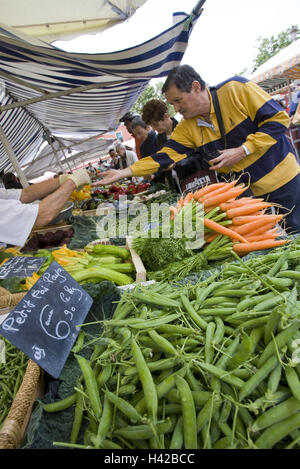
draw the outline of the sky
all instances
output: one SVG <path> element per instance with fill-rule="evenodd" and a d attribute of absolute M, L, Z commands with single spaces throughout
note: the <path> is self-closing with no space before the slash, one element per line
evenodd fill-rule
<path fill-rule="evenodd" d="M 209 85 L 215 85 L 226 79 L 247 69 L 249 71 L 253 69 L 253 63 L 258 51 L 258 38 L 275 36 L 295 24 L 300 26 L 300 0 L 205 0 L 203 12 L 192 31 L 187 49 L 181 63 L 191 65 Z M 154 37 L 172 25 L 172 13 L 178 11 L 190 13 L 198 0 L 148 0 L 130 19 L 105 31 L 101 34 L 82 36 L 71 41 L 57 41 L 55 45 L 70 52 L 101 53 L 122 50 L 142 43 Z"/>

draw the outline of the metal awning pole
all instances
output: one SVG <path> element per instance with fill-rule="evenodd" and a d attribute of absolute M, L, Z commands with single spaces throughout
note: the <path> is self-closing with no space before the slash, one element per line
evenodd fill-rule
<path fill-rule="evenodd" d="M 203 8 L 202 7 L 206 0 L 198 0 L 197 4 L 195 6 L 190 14 L 189 18 L 186 20 L 185 25 L 185 29 L 188 30 L 188 29 L 190 26 L 190 25 L 196 16 L 201 14 L 203 10 Z"/>
<path fill-rule="evenodd" d="M 193 9 L 191 14 L 195 16 L 199 14 L 201 9 L 204 4 L 206 0 L 199 0 Z"/>
<path fill-rule="evenodd" d="M 18 161 L 10 144 L 6 137 L 6 136 L 0 124 L 0 140 L 14 168 L 23 187 L 24 188 L 29 186 L 29 184 L 27 180 L 22 171 Z"/>

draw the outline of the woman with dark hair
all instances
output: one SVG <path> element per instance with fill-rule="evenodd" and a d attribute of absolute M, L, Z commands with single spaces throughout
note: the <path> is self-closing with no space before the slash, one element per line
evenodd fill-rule
<path fill-rule="evenodd" d="M 165 102 L 155 99 L 151 99 L 153 100 L 148 101 L 144 107 L 142 117 L 145 123 L 151 127 L 158 132 L 157 141 L 158 149 L 161 149 L 165 143 L 170 137 L 178 122 L 174 117 L 170 117 L 169 113 L 168 108 Z"/>
<path fill-rule="evenodd" d="M 169 139 L 178 122 L 174 117 L 170 117 L 167 105 L 163 100 L 153 99 L 146 103 L 143 109 L 142 117 L 144 122 L 158 132 L 157 137 L 157 151 L 164 147 L 165 144 Z M 170 170 L 160 171 L 156 173 L 153 181 L 165 183 L 165 179 L 172 189 L 177 191 L 179 182 L 178 182 L 176 173 L 172 167 Z M 176 178 L 176 184 L 174 181 Z"/>

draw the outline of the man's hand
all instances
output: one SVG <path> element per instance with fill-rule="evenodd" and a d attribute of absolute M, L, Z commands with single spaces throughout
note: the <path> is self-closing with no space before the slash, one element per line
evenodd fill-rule
<path fill-rule="evenodd" d="M 78 188 L 83 185 L 90 184 L 90 177 L 86 169 L 80 169 L 71 174 L 64 174 L 59 176 L 59 182 L 61 186 L 65 181 L 71 179 L 75 184 L 77 189 Z"/>
<path fill-rule="evenodd" d="M 103 172 L 103 177 L 99 181 L 92 183 L 92 187 L 94 187 L 108 185 L 127 177 L 132 177 L 132 172 L 130 168 L 126 168 L 121 170 L 112 169 L 108 170 L 104 173 Z"/>
<path fill-rule="evenodd" d="M 214 164 L 208 169 L 213 170 L 217 170 L 224 167 L 232 167 L 232 166 L 240 161 L 247 156 L 243 147 L 241 146 L 237 148 L 228 149 L 224 150 L 220 150 L 220 155 L 216 158 L 215 158 L 211 160 L 209 162 Z"/>

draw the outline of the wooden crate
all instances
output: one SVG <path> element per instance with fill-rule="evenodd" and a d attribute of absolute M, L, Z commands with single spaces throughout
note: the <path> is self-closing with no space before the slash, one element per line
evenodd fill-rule
<path fill-rule="evenodd" d="M 36 363 L 29 359 L 25 373 L 22 382 L 13 402 L 6 418 L 0 430 L 0 449 L 17 449 L 21 447 L 30 418 L 35 400 L 43 396 L 44 388 L 43 373 L 41 369 Z M 11 306 L 0 309 L 0 324 L 6 316 L 21 300 L 25 296 L 26 292 L 19 294 L 11 294 L 1 287 L 0 295 L 0 299 L 6 296 L 9 296 L 8 302 Z"/>
<path fill-rule="evenodd" d="M 106 215 L 115 211 L 116 210 L 112 207 L 102 207 L 104 208 L 99 207 L 96 209 L 90 210 L 86 210 L 84 211 L 80 210 L 74 213 L 74 216 L 99 216 Z"/>
<path fill-rule="evenodd" d="M 50 232 L 54 232 L 60 230 L 66 231 L 71 228 L 72 228 L 72 225 L 66 225 L 68 224 L 60 223 L 62 224 L 51 225 L 45 226 L 47 227 L 33 229 L 32 234 L 44 234 Z"/>

